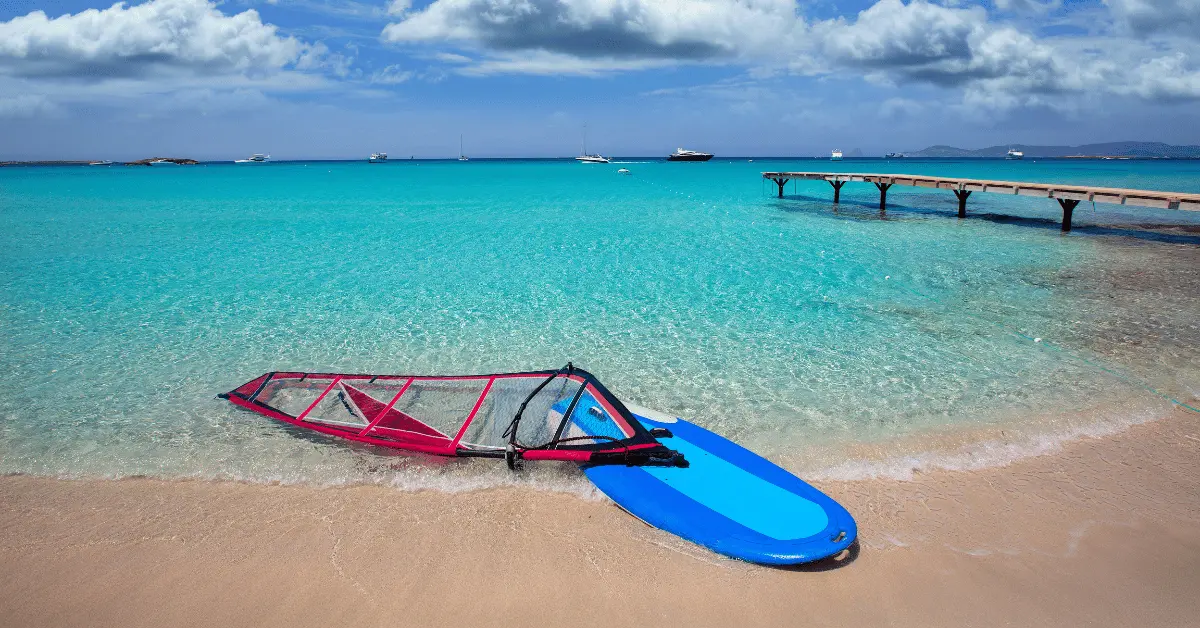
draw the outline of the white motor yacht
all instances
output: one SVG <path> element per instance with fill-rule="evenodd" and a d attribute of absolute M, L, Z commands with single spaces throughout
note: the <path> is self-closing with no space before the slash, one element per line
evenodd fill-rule
<path fill-rule="evenodd" d="M 704 162 L 712 159 L 714 155 L 692 150 L 686 150 L 679 147 L 676 151 L 667 157 L 667 161 L 685 161 Z"/>

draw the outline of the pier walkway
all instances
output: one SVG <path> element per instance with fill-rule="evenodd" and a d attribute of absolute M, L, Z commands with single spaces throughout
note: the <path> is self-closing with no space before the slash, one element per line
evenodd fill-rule
<path fill-rule="evenodd" d="M 874 184 L 880 192 L 880 211 L 886 210 L 887 190 L 895 185 L 951 190 L 959 201 L 958 217 L 965 217 L 967 199 L 974 192 L 984 192 L 1057 199 L 1063 211 L 1062 231 L 1070 231 L 1073 211 L 1081 201 L 1194 211 L 1200 211 L 1200 194 L 1086 186 L 1067 184 L 1018 182 L 930 176 L 924 175 L 812 172 L 763 172 L 763 178 L 772 180 L 778 186 L 779 198 L 783 197 L 784 184 L 792 180 L 824 180 L 833 187 L 833 203 L 839 203 L 841 187 L 848 182 L 866 182 Z"/>

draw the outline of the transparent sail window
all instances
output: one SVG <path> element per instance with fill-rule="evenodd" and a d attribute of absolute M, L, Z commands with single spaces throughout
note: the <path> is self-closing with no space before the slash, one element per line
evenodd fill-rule
<path fill-rule="evenodd" d="M 503 448 L 509 440 L 503 436 L 520 407 L 534 390 L 546 380 L 546 376 L 497 378 L 462 440 L 464 445 L 480 448 Z M 518 442 L 526 446 L 538 446 L 551 441 L 561 421 L 562 413 L 581 385 L 578 380 L 564 376 L 558 376 L 544 386 L 527 404 L 518 427 Z M 561 404 L 562 408 L 555 412 L 554 408 Z"/>

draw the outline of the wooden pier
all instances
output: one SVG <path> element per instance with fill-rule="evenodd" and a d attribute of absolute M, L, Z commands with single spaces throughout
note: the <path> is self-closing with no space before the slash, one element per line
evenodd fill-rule
<path fill-rule="evenodd" d="M 901 174 L 839 173 L 820 172 L 763 172 L 763 178 L 772 180 L 778 187 L 782 199 L 785 184 L 792 180 L 824 180 L 833 187 L 833 203 L 839 203 L 841 186 L 849 182 L 866 182 L 874 184 L 880 193 L 880 211 L 886 211 L 887 191 L 894 185 L 951 190 L 959 201 L 958 215 L 965 218 L 967 198 L 974 192 L 983 192 L 1056 199 L 1063 211 L 1062 232 L 1070 231 L 1073 211 L 1080 201 L 1193 211 L 1200 211 L 1200 194 L 1086 186 L 1067 184 L 1017 182 Z"/>

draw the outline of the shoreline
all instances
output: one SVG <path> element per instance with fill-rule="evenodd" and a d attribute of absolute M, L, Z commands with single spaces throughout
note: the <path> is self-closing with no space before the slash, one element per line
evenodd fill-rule
<path fill-rule="evenodd" d="M 608 502 L 525 488 L 493 488 L 455 494 L 366 485 L 325 488 L 201 480 L 66 480 L 17 475 L 0 477 L 0 610 L 15 625 L 325 625 L 352 621 L 372 625 L 603 625 L 654 622 L 670 625 L 784 625 L 802 621 L 819 625 L 963 626 L 1021 625 L 1184 626 L 1200 614 L 1200 601 L 1190 594 L 1200 583 L 1200 436 L 1194 414 L 1177 408 L 1167 416 L 1108 436 L 1070 441 L 1053 454 L 1024 458 L 1004 466 L 971 471 L 918 471 L 911 480 L 818 481 L 813 483 L 846 506 L 860 523 L 860 546 L 850 555 L 800 568 L 774 569 L 728 560 L 642 524 Z"/>

